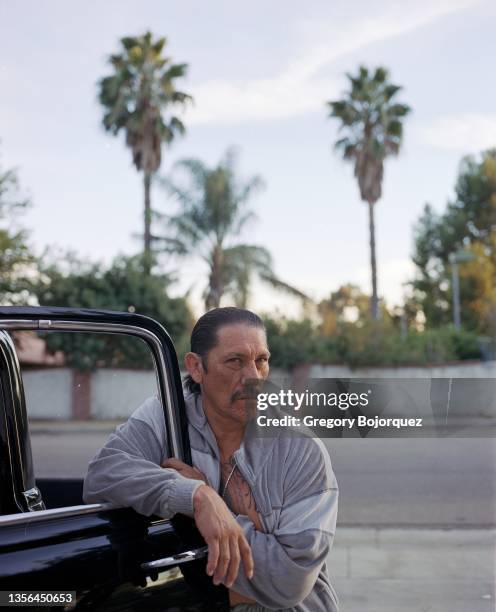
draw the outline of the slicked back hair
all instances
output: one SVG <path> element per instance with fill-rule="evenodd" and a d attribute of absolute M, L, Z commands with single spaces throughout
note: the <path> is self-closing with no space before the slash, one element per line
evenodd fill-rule
<path fill-rule="evenodd" d="M 206 365 L 206 359 L 208 352 L 218 344 L 218 333 L 219 329 L 225 326 L 239 324 L 244 324 L 258 328 L 265 331 L 265 327 L 261 318 L 253 312 L 245 309 L 233 307 L 223 307 L 211 310 L 200 317 L 193 328 L 191 336 L 191 352 L 198 354 L 202 360 L 203 367 L 207 372 Z M 184 379 L 183 383 L 186 389 L 192 393 L 201 393 L 200 385 L 194 381 L 189 373 Z"/>

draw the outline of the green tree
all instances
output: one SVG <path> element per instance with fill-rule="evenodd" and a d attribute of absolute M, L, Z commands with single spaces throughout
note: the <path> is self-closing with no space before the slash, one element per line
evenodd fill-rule
<path fill-rule="evenodd" d="M 352 367 L 373 366 L 424 365 L 459 360 L 481 358 L 481 350 L 475 333 L 464 330 L 458 331 L 451 326 L 421 332 L 414 330 L 410 330 L 403 334 L 396 328 L 392 319 L 374 320 L 368 314 L 359 324 L 340 319 L 331 335 L 324 335 L 320 325 L 307 319 L 295 320 L 278 317 L 264 316 L 271 353 L 271 366 L 290 370 L 296 366 L 308 364 L 346 364 Z"/>
<path fill-rule="evenodd" d="M 186 185 L 170 177 L 164 180 L 164 184 L 180 206 L 179 214 L 162 216 L 167 220 L 168 234 L 162 239 L 164 251 L 183 256 L 195 254 L 201 256 L 209 270 L 209 281 L 203 296 L 207 310 L 220 306 L 223 295 L 230 294 L 238 306 L 245 306 L 248 298 L 251 277 L 253 272 L 273 287 L 283 290 L 302 299 L 307 299 L 303 293 L 277 278 L 274 272 L 270 253 L 262 246 L 235 242 L 254 214 L 247 206 L 250 197 L 263 186 L 262 178 L 256 176 L 243 183 L 238 180 L 235 167 L 236 155 L 231 148 L 216 167 L 210 168 L 198 159 L 182 160 L 175 165 L 175 171 L 182 171 L 186 176 Z"/>
<path fill-rule="evenodd" d="M 112 74 L 101 79 L 99 83 L 99 99 L 104 109 L 103 124 L 106 130 L 116 135 L 122 130 L 125 132 L 127 146 L 131 148 L 133 161 L 137 170 L 143 173 L 144 191 L 144 255 L 145 270 L 149 272 L 151 266 L 152 240 L 151 226 L 152 214 L 150 194 L 152 179 L 161 164 L 161 152 L 163 143 L 170 144 L 177 135 L 184 133 L 185 128 L 181 120 L 175 115 L 165 115 L 173 107 L 184 104 L 192 99 L 189 95 L 176 89 L 175 81 L 186 74 L 187 64 L 173 64 L 170 59 L 162 54 L 167 43 L 165 37 L 153 41 L 151 32 L 147 32 L 143 36 L 125 37 L 120 40 L 122 49 L 121 53 L 110 56 L 109 61 L 113 70 Z"/>
<path fill-rule="evenodd" d="M 360 321 L 368 317 L 370 310 L 368 297 L 361 290 L 358 286 L 349 283 L 340 287 L 335 291 L 331 293 L 330 297 L 321 301 L 318 305 L 318 311 L 322 321 L 321 326 L 322 333 L 326 336 L 332 335 L 336 330 L 338 324 L 346 320 Z"/>
<path fill-rule="evenodd" d="M 380 66 L 372 73 L 365 67 L 361 65 L 357 76 L 347 74 L 351 86 L 343 99 L 327 102 L 330 109 L 329 116 L 340 120 L 340 129 L 345 135 L 335 143 L 336 149 L 342 152 L 344 159 L 354 163 L 354 174 L 358 182 L 361 199 L 368 204 L 369 218 L 370 253 L 372 287 L 371 312 L 374 319 L 378 318 L 379 312 L 377 284 L 376 244 L 375 235 L 374 206 L 381 197 L 385 158 L 399 154 L 403 135 L 403 119 L 411 110 L 409 106 L 396 102 L 396 95 L 402 88 L 390 82 L 388 70 Z"/>
<path fill-rule="evenodd" d="M 337 362 L 339 358 L 335 350 L 333 351 L 334 345 L 321 335 L 315 325 L 308 319 L 295 320 L 267 315 L 263 317 L 267 332 L 268 347 L 270 347 L 271 357 L 270 364 L 275 368 L 282 368 L 290 370 L 296 366 L 314 363 L 322 363 Z"/>
<path fill-rule="evenodd" d="M 12 169 L 4 170 L 0 165 L 0 302 L 4 304 L 25 303 L 29 293 L 30 284 L 27 278 L 27 272 L 33 267 L 34 259 L 27 244 L 27 232 L 19 224 L 19 218 L 30 205 L 29 199 L 22 195 L 16 171 Z"/>
<path fill-rule="evenodd" d="M 491 232 L 491 242 L 488 247 L 486 241 L 474 240 L 468 248 L 474 258 L 460 267 L 460 274 L 461 282 L 467 287 L 466 294 L 466 310 L 470 313 L 475 324 L 473 328 L 496 339 L 496 230 Z"/>
<path fill-rule="evenodd" d="M 444 213 L 436 214 L 428 204 L 414 228 L 414 246 L 413 261 L 416 267 L 416 277 L 413 282 L 416 297 L 425 315 L 427 324 L 430 328 L 449 323 L 452 317 L 451 310 L 452 297 L 450 255 L 462 249 L 472 252 L 474 261 L 460 265 L 460 287 L 462 322 L 465 328 L 492 334 L 496 334 L 496 248 L 496 149 L 483 152 L 480 156 L 467 156 L 462 159 L 455 187 L 455 197 L 448 203 Z"/>
<path fill-rule="evenodd" d="M 435 328 L 446 324 L 451 320 L 450 303 L 451 294 L 449 281 L 448 258 L 449 251 L 443 254 L 444 249 L 441 239 L 442 227 L 441 216 L 435 213 L 431 205 L 426 204 L 422 215 L 414 227 L 414 253 L 412 258 L 416 268 L 416 278 L 413 284 L 416 298 L 420 305 L 425 317 L 428 327 Z"/>
<path fill-rule="evenodd" d="M 42 264 L 42 272 L 35 288 L 35 293 L 41 306 L 62 306 L 74 308 L 89 308 L 135 312 L 152 317 L 163 324 L 176 343 L 181 343 L 193 319 L 184 298 L 169 298 L 167 288 L 171 281 L 168 276 L 143 275 L 141 256 L 129 257 L 119 256 L 109 267 L 82 261 L 70 254 L 65 256 L 63 267 L 59 257 L 56 262 Z M 46 339 L 50 351 L 63 350 L 67 364 L 82 370 L 93 368 L 100 361 L 119 367 L 130 366 L 136 368 L 149 367 L 149 351 L 144 345 L 140 351 L 139 345 L 133 338 L 128 341 L 120 336 L 105 335 L 98 339 L 93 335 L 77 334 L 47 334 Z"/>

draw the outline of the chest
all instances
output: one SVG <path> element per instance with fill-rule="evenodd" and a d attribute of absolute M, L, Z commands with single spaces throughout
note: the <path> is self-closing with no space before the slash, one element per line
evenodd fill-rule
<path fill-rule="evenodd" d="M 262 526 L 253 491 L 241 473 L 237 465 L 235 460 L 232 458 L 221 463 L 221 485 L 220 492 L 222 497 L 233 513 L 237 515 L 241 514 L 247 516 L 254 524 L 257 530 L 262 531 Z"/>
<path fill-rule="evenodd" d="M 195 430 L 190 429 L 192 462 L 206 477 L 209 485 L 222 496 L 233 513 L 247 515 L 256 526 L 258 519 L 265 533 L 272 533 L 277 529 L 281 509 L 284 502 L 284 481 L 280 470 L 273 466 L 282 466 L 282 462 L 277 455 L 271 454 L 263 469 L 258 469 L 244 456 L 241 468 L 234 471 L 228 483 L 233 466 L 226 461 L 223 465 L 211 450 L 205 447 Z M 242 476 L 246 473 L 252 473 L 252 478 L 247 482 Z"/>

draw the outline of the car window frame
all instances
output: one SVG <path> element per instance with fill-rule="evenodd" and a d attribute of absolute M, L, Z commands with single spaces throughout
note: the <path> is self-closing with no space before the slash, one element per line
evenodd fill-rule
<path fill-rule="evenodd" d="M 10 455 L 10 471 L 15 502 L 19 509 L 15 521 L 22 523 L 23 515 L 33 517 L 33 513 L 29 511 L 25 494 L 31 487 L 26 488 L 28 481 L 33 484 L 36 466 L 33 466 L 22 378 L 17 352 L 10 332 L 24 330 L 87 333 L 111 333 L 136 337 L 146 342 L 152 354 L 157 385 L 157 394 L 163 410 L 165 425 L 171 456 L 183 459 L 187 458 L 181 432 L 178 407 L 174 408 L 174 401 L 173 378 L 175 374 L 168 353 L 170 349 L 156 333 L 146 327 L 129 323 L 95 320 L 91 321 L 78 319 L 51 318 L 49 312 L 45 315 L 41 311 L 30 318 L 16 318 L 14 312 L 12 318 L 0 318 L 1 345 L 5 354 L 6 347 L 10 354 L 2 358 L 9 366 L 8 378 L 11 386 L 10 390 L 5 388 L 5 381 L 2 381 L 3 393 L 10 391 L 13 403 L 19 404 L 18 409 L 12 409 L 11 418 L 15 421 L 7 431 L 9 448 L 16 447 L 16 454 L 21 456 L 20 464 Z M 116 507 L 106 504 L 90 504 L 91 508 L 84 506 L 72 506 L 50 509 L 36 509 L 36 516 L 54 517 L 53 511 L 59 511 L 63 514 L 69 512 L 97 513 Z M 172 344 L 167 332 L 155 321 L 139 315 L 127 315 L 127 313 L 107 313 L 110 315 L 128 316 L 139 321 L 150 322 L 158 326 Z M 88 310 L 84 313 L 105 319 L 106 314 Z M 14 513 L 0 514 L 0 525 L 5 522 L 2 518 L 14 517 Z M 31 474 L 23 474 L 27 463 Z M 10 363 L 14 363 L 14 371 L 10 371 Z M 17 387 L 15 395 L 12 387 L 13 383 Z M 14 425 L 15 431 L 9 432 Z M 14 435 L 18 440 L 11 440 Z M 19 417 L 23 422 L 18 424 Z M 73 315 L 77 318 L 77 310 Z M 3 313 L 8 309 L 2 308 Z"/>

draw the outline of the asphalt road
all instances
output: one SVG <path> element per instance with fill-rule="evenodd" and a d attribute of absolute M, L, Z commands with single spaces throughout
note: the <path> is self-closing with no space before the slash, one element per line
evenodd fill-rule
<path fill-rule="evenodd" d="M 441 438 L 411 439 L 347 438 L 323 440 L 329 451 L 340 489 L 339 523 L 343 526 L 388 526 L 487 527 L 496 525 L 496 438 Z M 97 429 L 91 433 L 64 431 L 49 434 L 45 427 L 38 431 L 34 427 L 31 434 L 37 477 L 83 477 L 87 462 L 104 443 L 108 434 Z"/>
<path fill-rule="evenodd" d="M 340 489 L 339 523 L 343 525 L 402 526 L 437 526 L 441 527 L 466 526 L 496 526 L 496 440 L 489 438 L 366 439 L 336 439 L 324 441 L 329 451 Z"/>

